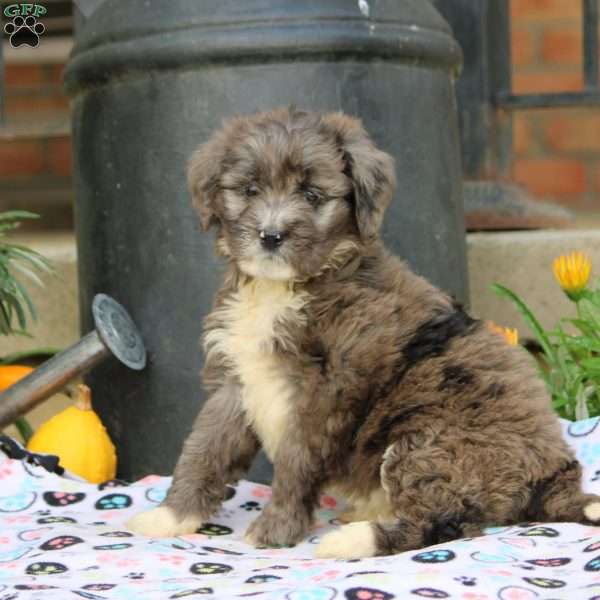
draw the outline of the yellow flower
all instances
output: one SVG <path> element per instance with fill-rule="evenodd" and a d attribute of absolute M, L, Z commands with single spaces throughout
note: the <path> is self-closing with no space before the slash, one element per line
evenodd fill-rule
<path fill-rule="evenodd" d="M 585 288 L 590 276 L 591 270 L 591 261 L 587 255 L 579 251 L 575 251 L 568 255 L 562 255 L 554 259 L 552 266 L 554 275 L 563 290 L 572 300 L 576 301 L 581 298 L 581 293 Z"/>
<path fill-rule="evenodd" d="M 517 329 L 513 329 L 500 326 L 489 320 L 487 323 L 488 328 L 493 332 L 498 334 L 502 336 L 508 344 L 514 346 L 518 345 L 519 337 Z"/>

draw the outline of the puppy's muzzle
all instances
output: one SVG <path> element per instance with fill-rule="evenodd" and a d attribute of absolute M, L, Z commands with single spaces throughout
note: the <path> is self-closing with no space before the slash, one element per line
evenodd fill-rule
<path fill-rule="evenodd" d="M 287 236 L 287 232 L 283 231 L 267 230 L 259 230 L 259 235 L 261 242 L 263 248 L 270 251 L 274 251 L 282 245 L 284 241 Z"/>

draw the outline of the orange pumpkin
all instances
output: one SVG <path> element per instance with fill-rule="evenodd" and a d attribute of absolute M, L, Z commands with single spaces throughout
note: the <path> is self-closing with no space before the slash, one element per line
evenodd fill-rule
<path fill-rule="evenodd" d="M 0 365 L 0 392 L 11 386 L 34 370 L 32 367 L 21 365 Z"/>

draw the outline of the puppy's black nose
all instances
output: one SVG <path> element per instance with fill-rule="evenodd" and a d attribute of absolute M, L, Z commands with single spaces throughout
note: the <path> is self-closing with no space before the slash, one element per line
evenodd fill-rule
<path fill-rule="evenodd" d="M 262 245 L 265 249 L 270 250 L 274 250 L 280 246 L 283 242 L 287 234 L 283 231 L 260 230 L 259 235 Z"/>

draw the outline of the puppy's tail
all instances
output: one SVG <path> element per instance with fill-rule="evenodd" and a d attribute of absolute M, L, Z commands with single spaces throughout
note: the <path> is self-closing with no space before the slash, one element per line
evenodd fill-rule
<path fill-rule="evenodd" d="M 594 525 L 600 525 L 600 496 L 584 493 L 581 489 L 581 467 L 577 460 L 572 460 L 553 474 L 533 484 L 529 504 L 523 517 L 528 521 L 559 522 L 568 521 Z"/>

